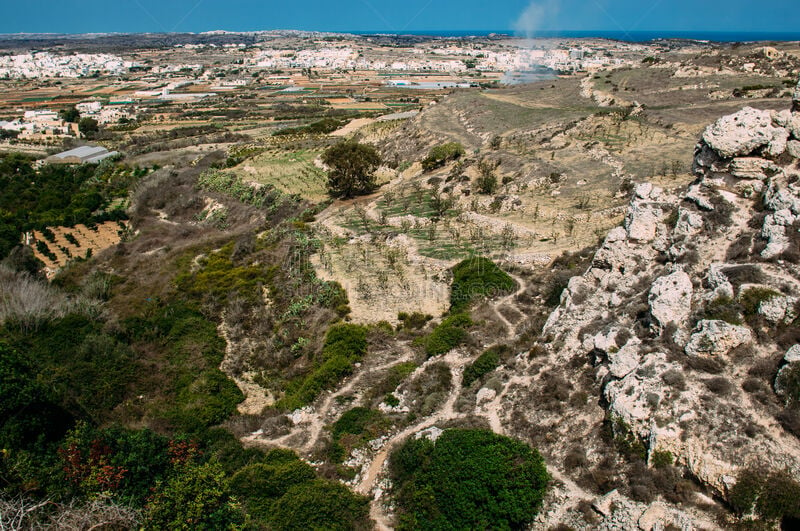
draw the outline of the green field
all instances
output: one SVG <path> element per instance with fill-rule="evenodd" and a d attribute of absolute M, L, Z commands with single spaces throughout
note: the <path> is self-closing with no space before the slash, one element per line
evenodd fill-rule
<path fill-rule="evenodd" d="M 288 194 L 297 194 L 313 202 L 320 202 L 327 198 L 326 176 L 324 171 L 314 165 L 313 161 L 320 155 L 321 151 L 300 149 L 296 151 L 269 151 L 256 156 L 235 167 L 233 171 L 243 179 L 262 184 L 269 184 Z"/>

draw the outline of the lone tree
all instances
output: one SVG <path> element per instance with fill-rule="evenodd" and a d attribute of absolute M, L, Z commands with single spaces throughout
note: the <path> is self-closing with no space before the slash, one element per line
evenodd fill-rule
<path fill-rule="evenodd" d="M 333 197 L 350 198 L 372 192 L 377 186 L 375 180 L 374 172 L 382 162 L 380 155 L 374 147 L 356 142 L 342 142 L 327 149 L 322 156 L 322 160 L 331 170 L 328 176 L 328 186 L 329 192 Z"/>
<path fill-rule="evenodd" d="M 78 124 L 79 130 L 82 134 L 88 138 L 92 138 L 99 130 L 99 125 L 98 121 L 92 118 L 88 117 L 84 117 L 79 120 Z"/>

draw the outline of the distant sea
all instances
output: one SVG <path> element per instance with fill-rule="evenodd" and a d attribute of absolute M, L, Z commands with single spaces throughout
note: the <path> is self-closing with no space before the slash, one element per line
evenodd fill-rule
<path fill-rule="evenodd" d="M 629 32 L 617 31 L 540 31 L 531 35 L 532 38 L 600 38 L 631 42 L 648 42 L 660 39 L 673 39 L 720 42 L 786 41 L 800 41 L 800 31 L 796 32 L 714 32 L 692 31 L 633 31 Z M 441 31 L 432 31 L 404 31 L 398 32 L 376 31 L 355 31 L 350 33 L 362 35 L 402 35 L 448 37 L 485 37 L 491 35 L 507 35 L 511 37 L 528 37 L 509 30 Z"/>

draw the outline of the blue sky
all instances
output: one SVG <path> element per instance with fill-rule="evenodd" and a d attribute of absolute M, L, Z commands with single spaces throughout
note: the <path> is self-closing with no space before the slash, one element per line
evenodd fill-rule
<path fill-rule="evenodd" d="M 774 0 L 767 5 L 751 0 L 535 0 L 408 0 L 387 2 L 383 0 L 0 0 L 0 33 L 35 32 L 75 33 L 92 32 L 154 32 L 177 31 L 299 29 L 329 31 L 380 31 L 393 32 L 431 30 L 517 30 L 523 33 L 537 30 L 564 31 L 650 31 L 654 30 L 713 31 L 800 32 L 800 11 L 795 0 Z"/>

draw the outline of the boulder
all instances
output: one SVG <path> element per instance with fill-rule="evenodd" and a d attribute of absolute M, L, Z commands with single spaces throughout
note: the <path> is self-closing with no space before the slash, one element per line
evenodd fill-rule
<path fill-rule="evenodd" d="M 724 158 L 730 158 L 749 155 L 761 148 L 765 148 L 770 155 L 777 156 L 785 151 L 789 133 L 785 128 L 775 127 L 772 122 L 772 117 L 769 111 L 758 110 L 750 107 L 745 107 L 739 112 L 721 118 L 705 130 L 702 136 L 703 140 L 720 156 Z"/>
<path fill-rule="evenodd" d="M 788 349 L 784 357 L 784 361 L 788 363 L 793 363 L 800 362 L 800 345 L 796 344 Z"/>
<path fill-rule="evenodd" d="M 799 81 L 793 93 L 792 102 L 792 112 L 800 112 L 800 83 Z"/>
<path fill-rule="evenodd" d="M 761 233 L 762 237 L 768 241 L 766 248 L 762 251 L 761 256 L 766 259 L 770 259 L 780 255 L 790 246 L 790 240 L 786 232 L 787 227 L 773 213 L 765 217 Z"/>
<path fill-rule="evenodd" d="M 752 333 L 749 328 L 732 324 L 719 320 L 702 320 L 698 324 L 685 348 L 685 353 L 690 356 L 718 356 L 725 355 L 733 349 L 752 340 Z"/>
<path fill-rule="evenodd" d="M 657 230 L 657 225 L 663 214 L 660 208 L 646 204 L 635 202 L 629 207 L 625 222 L 625 227 L 627 231 L 628 238 L 641 242 L 650 242 L 655 239 Z"/>
<path fill-rule="evenodd" d="M 711 288 L 713 294 L 710 299 L 715 299 L 721 297 L 726 297 L 732 299 L 734 296 L 734 289 L 723 270 L 724 265 L 718 263 L 716 264 L 711 264 L 706 278 L 707 284 Z"/>
<path fill-rule="evenodd" d="M 761 302 L 758 309 L 758 313 L 764 316 L 767 321 L 774 324 L 790 324 L 797 316 L 795 306 L 798 300 L 796 297 L 778 296 L 767 299 Z"/>
<path fill-rule="evenodd" d="M 800 140 L 790 140 L 787 144 L 787 152 L 794 158 L 800 158 Z M 800 130 L 798 130 L 798 134 L 800 134 Z"/>
<path fill-rule="evenodd" d="M 651 313 L 661 326 L 665 326 L 670 323 L 684 323 L 690 315 L 693 290 L 691 279 L 688 274 L 680 270 L 669 275 L 656 279 L 653 283 L 648 297 Z"/>
<path fill-rule="evenodd" d="M 612 375 L 617 378 L 623 378 L 636 369 L 639 365 L 641 360 L 641 356 L 638 349 L 642 342 L 637 338 L 633 337 L 621 348 L 615 351 L 611 348 L 608 355 L 610 361 L 609 370 Z"/>

